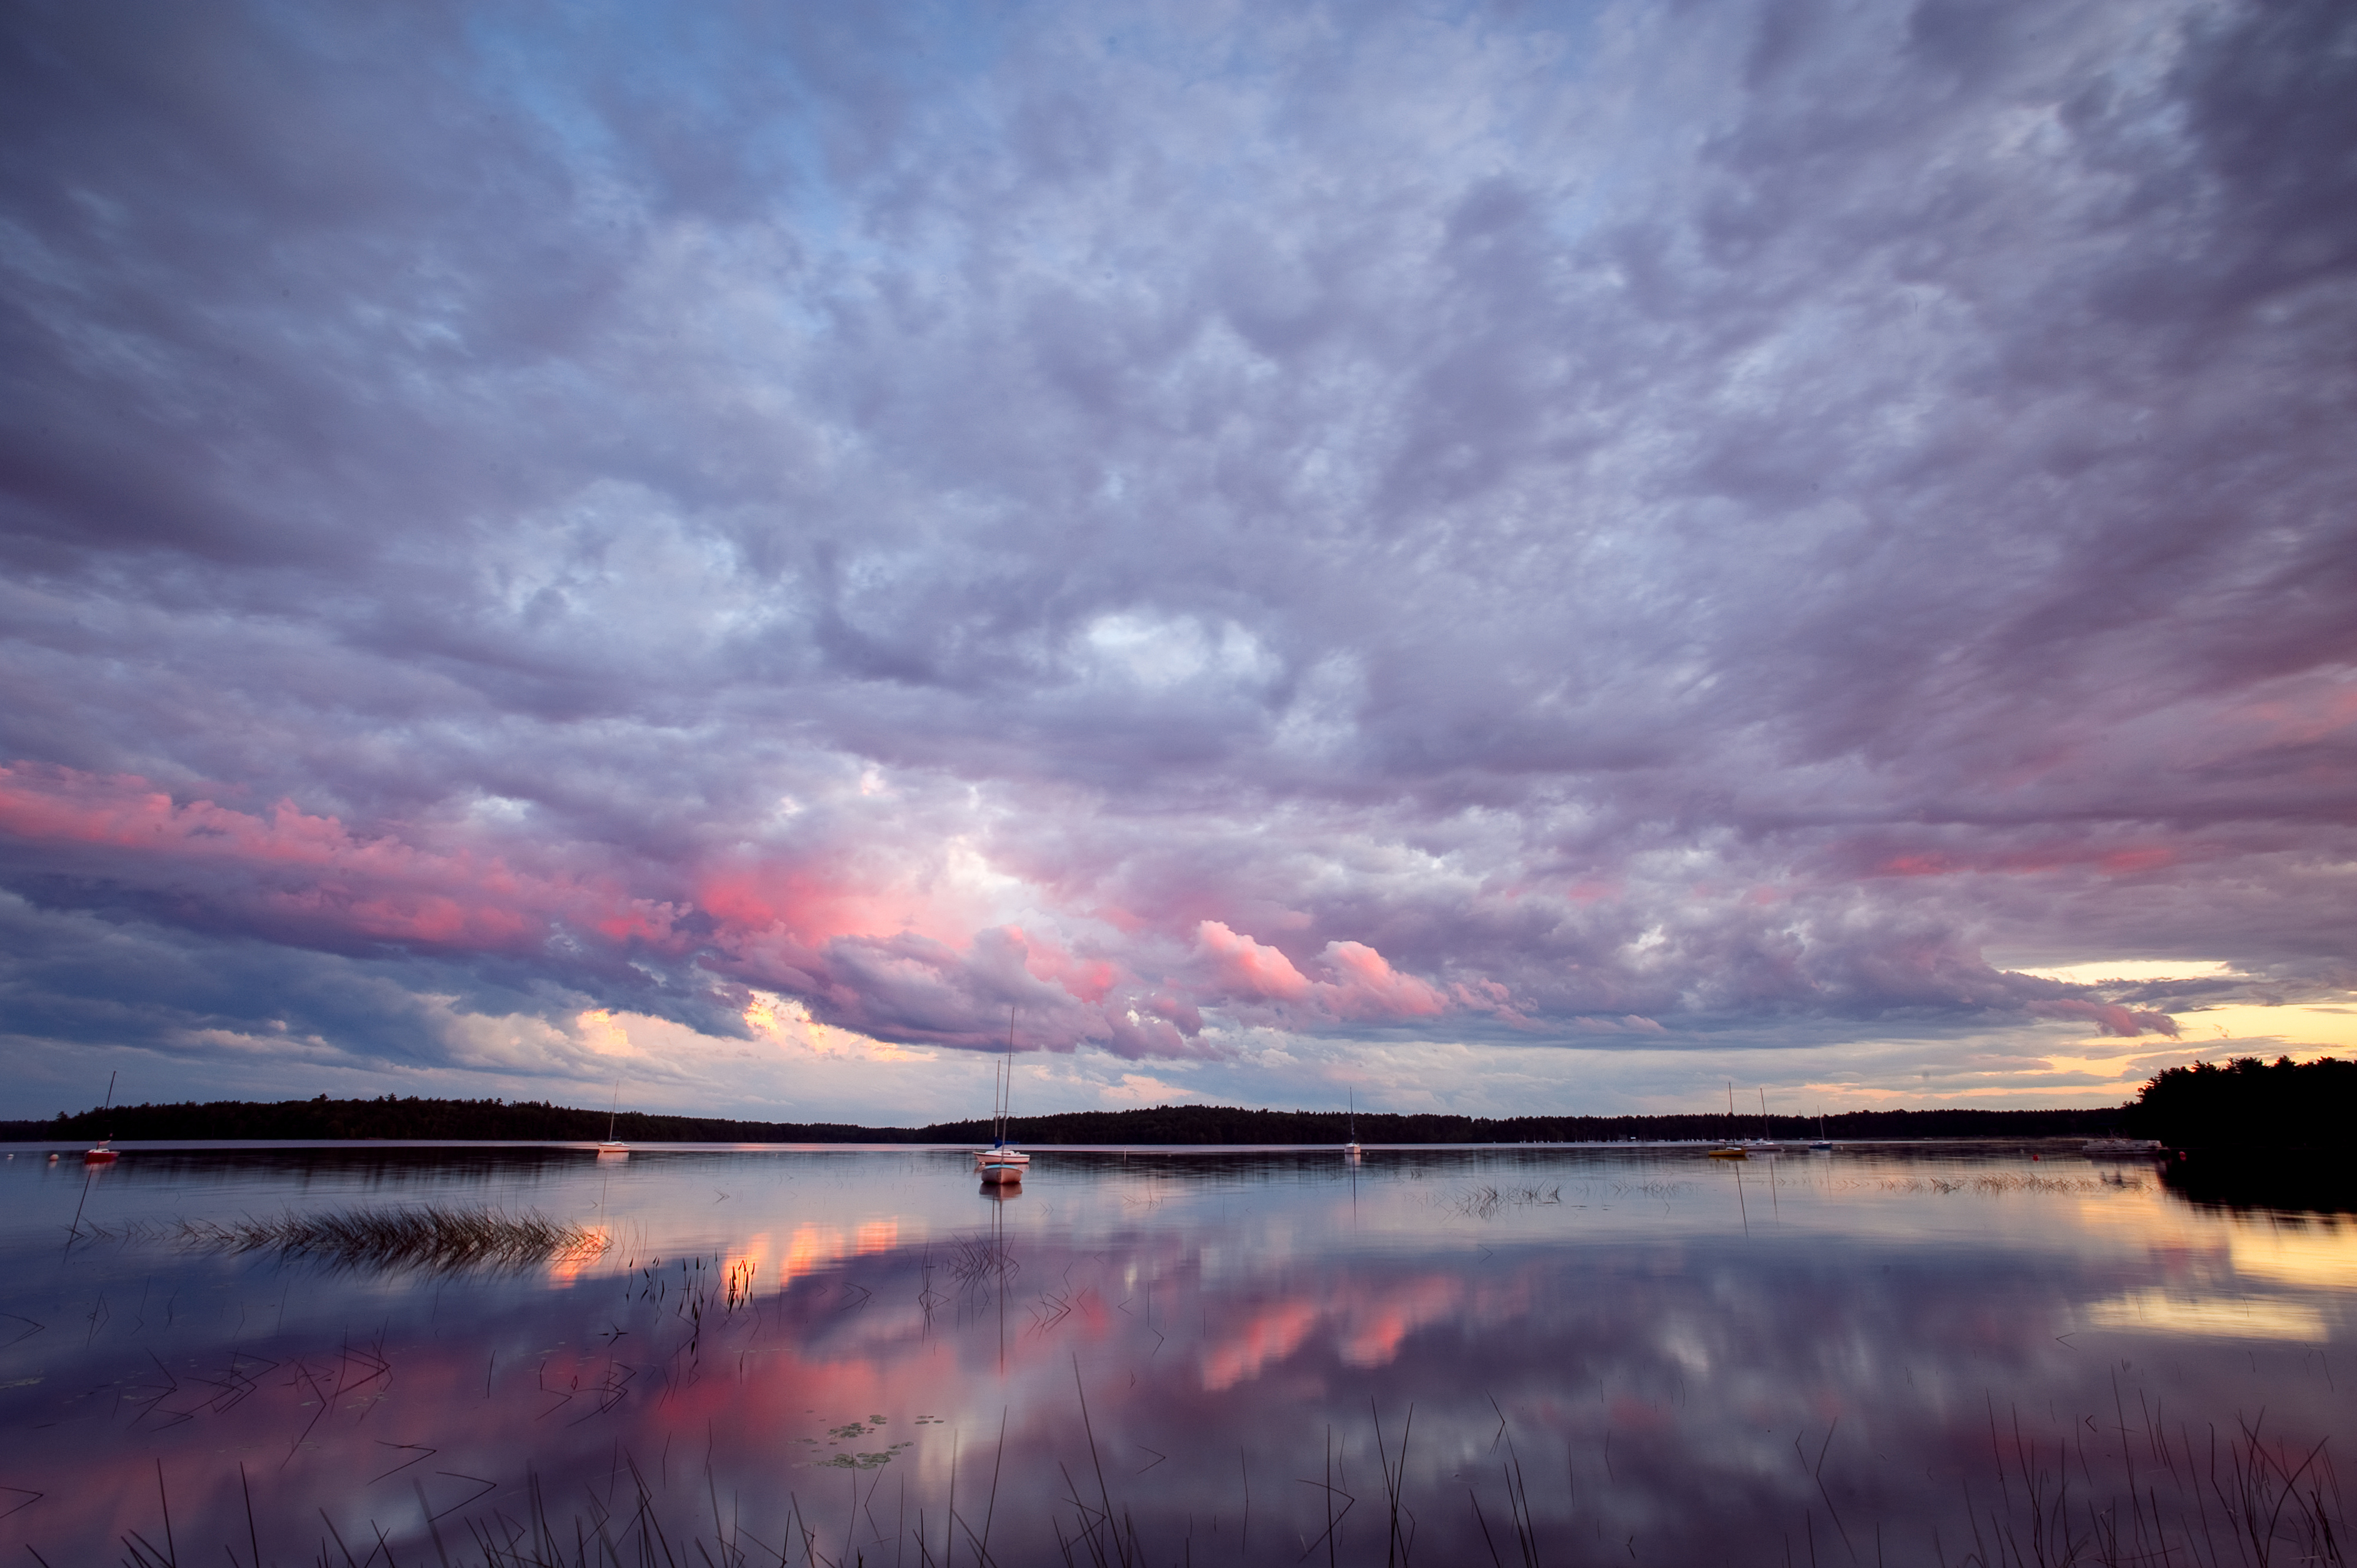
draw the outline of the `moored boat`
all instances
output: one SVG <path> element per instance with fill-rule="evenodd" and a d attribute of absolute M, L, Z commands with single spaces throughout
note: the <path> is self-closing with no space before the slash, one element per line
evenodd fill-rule
<path fill-rule="evenodd" d="M 102 1138 L 83 1155 L 83 1164 L 91 1165 L 107 1165 L 116 1162 L 119 1154 L 111 1148 L 111 1134 Z M 110 1082 L 102 1112 L 111 1110 L 112 1092 L 116 1083 L 117 1074 L 111 1072 Z"/>
<path fill-rule="evenodd" d="M 1020 1184 L 1030 1162 L 1030 1155 L 1013 1147 L 1006 1139 L 1011 1108 L 1011 1072 L 1014 1044 L 1016 1008 L 1010 1006 L 1007 1050 L 1001 1070 L 995 1075 L 994 1142 L 989 1147 L 974 1151 L 974 1165 L 985 1186 L 1000 1187 Z"/>
<path fill-rule="evenodd" d="M 1733 1110 L 1731 1079 L 1727 1086 L 1728 1107 L 1730 1139 L 1727 1144 L 1710 1152 L 1709 1158 L 1727 1160 L 1741 1160 L 1749 1158 L 1748 1150 L 1739 1138 L 1733 1136 L 1735 1130 L 1735 1115 Z"/>
<path fill-rule="evenodd" d="M 597 1158 L 627 1158 L 630 1152 L 629 1144 L 615 1136 L 619 1102 L 619 1082 L 618 1079 L 609 1107 L 609 1120 L 608 1137 L 597 1144 Z"/>

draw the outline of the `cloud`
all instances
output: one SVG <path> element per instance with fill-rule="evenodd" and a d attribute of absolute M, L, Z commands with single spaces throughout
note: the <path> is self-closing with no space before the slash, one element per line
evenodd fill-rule
<path fill-rule="evenodd" d="M 2104 1035 L 2134 1038 L 2147 1032 L 2176 1037 L 2180 1033 L 2177 1021 L 2165 1013 L 2136 1011 L 2115 1004 L 2064 997 L 2033 1003 L 2029 1011 L 2040 1016 L 2084 1019 L 2094 1024 Z"/>
<path fill-rule="evenodd" d="M 2293 996 L 2348 987 L 2357 710 L 2350 421 L 2357 398 L 2357 167 L 2348 160 L 2353 22 L 2335 5 L 1925 4 L 1863 16 L 1810 4 L 1227 15 L 1164 7 L 754 16 L 696 25 L 632 6 L 456 28 L 436 13 L 305 17 L 230 3 L 132 29 L 84 7 L 26 8 L 0 43 L 0 882 L 57 953 L 41 1039 L 243 1038 L 332 962 L 403 993 L 550 1024 L 605 1006 L 738 1042 L 751 995 L 792 996 L 826 1025 L 909 1047 L 989 1047 L 1014 1006 L 1037 1047 L 1125 1061 L 1237 1065 L 1267 1029 L 1311 1044 L 1769 1047 L 2083 1023 L 2129 1039 L 2216 991 L 2082 984 L 2013 972 L 2195 955 Z M 250 943 L 242 999 L 174 964 L 113 1005 L 106 954 Z M 397 1030 L 321 1015 L 321 1038 L 389 1065 L 450 1037 L 425 1011 Z"/>

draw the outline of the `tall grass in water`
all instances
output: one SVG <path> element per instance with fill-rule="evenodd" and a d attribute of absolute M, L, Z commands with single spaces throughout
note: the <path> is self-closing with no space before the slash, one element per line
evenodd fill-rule
<path fill-rule="evenodd" d="M 2098 1477 L 2099 1456 L 2088 1455 L 2083 1423 L 2070 1441 L 2024 1436 L 2017 1412 L 2005 1429 L 1990 1410 L 1990 1444 L 1996 1465 L 1997 1498 L 1965 1492 L 1972 1549 L 1954 1559 L 1957 1568 L 2009 1568 L 2015 1564 L 2091 1564 L 2107 1568 L 2183 1562 L 2207 1568 L 2344 1563 L 2347 1526 L 2345 1509 L 2324 1440 L 2306 1448 L 2263 1435 L 2264 1413 L 2224 1436 L 2211 1423 L 2198 1435 L 2181 1422 L 2173 1434 L 2157 1412 L 2143 1408 L 2141 1431 L 2127 1423 L 2123 1402 L 2115 1412 L 2118 1474 Z M 1935 1534 L 1940 1562 L 1950 1562 Z"/>
<path fill-rule="evenodd" d="M 112 1229 L 83 1227 L 83 1234 L 97 1240 L 158 1240 L 197 1249 L 242 1252 L 271 1251 L 284 1256 L 314 1258 L 339 1267 L 446 1271 L 481 1267 L 522 1267 L 596 1257 L 608 1245 L 603 1233 L 531 1211 L 514 1215 L 493 1209 L 457 1209 L 430 1205 L 393 1210 L 355 1210 L 221 1222 L 183 1219 L 159 1224 L 132 1224 Z"/>
<path fill-rule="evenodd" d="M 1527 1184 L 1500 1187 L 1491 1183 L 1464 1189 L 1448 1201 L 1448 1208 L 1472 1218 L 1490 1219 L 1501 1209 L 1532 1206 L 1557 1206 L 1562 1202 L 1560 1184 L 1543 1186 Z"/>
<path fill-rule="evenodd" d="M 479 1568 L 621 1568 L 625 1564 L 850 1568 L 891 1562 L 913 1568 L 1062 1563 L 1066 1568 L 1146 1568 L 1221 1562 L 1519 1567 L 1620 1557 L 1535 1495 L 1554 1488 L 1528 1479 L 1502 1409 L 1493 1453 L 1426 1492 L 1422 1530 L 1409 1466 L 1413 1411 L 1392 1448 L 1379 1412 L 1370 1407 L 1383 1491 L 1372 1520 L 1356 1505 L 1335 1433 L 1284 1467 L 1317 1500 L 1282 1510 L 1268 1545 L 1255 1554 L 1249 1512 L 1241 1535 L 1197 1533 L 1201 1511 L 1235 1499 L 1195 1497 L 1179 1510 L 1167 1503 L 1138 1518 L 1106 1464 L 1074 1365 L 1085 1449 L 1059 1462 L 1064 1495 L 1046 1517 L 1019 1521 L 1030 1541 L 1010 1548 L 996 1513 L 1006 1432 L 984 1496 L 960 1509 L 953 1449 L 946 1509 L 937 1512 L 903 1495 L 898 1520 L 887 1526 L 873 1511 L 883 1465 L 847 1465 L 850 1512 L 804 1498 L 784 1479 L 758 1503 L 767 1527 L 748 1528 L 738 1492 L 724 1487 L 708 1455 L 700 1477 L 673 1492 L 620 1449 L 605 1489 L 590 1484 L 560 1501 L 528 1464 L 520 1488 L 484 1507 L 485 1493 L 437 1511 L 415 1485 L 415 1508 L 349 1536 L 324 1516 L 311 1528 L 320 1568 L 429 1563 Z M 2167 1424 L 2142 1407 L 2140 1426 L 2117 1411 L 2101 1434 L 2122 1441 L 2109 1455 L 2090 1452 L 2088 1419 L 2040 1437 L 1991 1409 L 1987 1434 L 1994 1467 L 1966 1483 L 1962 1538 L 1953 1511 L 1938 1519 L 1846 1516 L 1824 1483 L 1834 1434 L 1800 1462 L 1818 1486 L 1819 1502 L 1788 1522 L 1781 1560 L 1788 1563 L 1905 1561 L 1963 1568 L 2272 1568 L 2346 1563 L 2346 1515 L 2323 1444 L 2287 1444 L 2243 1421 L 2230 1433 Z M 171 1505 L 158 1465 L 156 1529 L 124 1534 L 125 1562 L 141 1568 L 178 1564 Z M 250 1492 L 242 1542 L 224 1542 L 232 1563 L 274 1562 L 258 1537 L 285 1532 L 295 1520 L 254 1520 Z M 1760 1518 L 1754 1553 L 1710 1560 L 1778 1562 L 1770 1520 Z M 1611 1487 L 1587 1506 L 1610 1509 Z M 1554 1503 L 1572 1502 L 1568 1474 Z M 34 1563 L 65 1568 L 29 1547 Z"/>

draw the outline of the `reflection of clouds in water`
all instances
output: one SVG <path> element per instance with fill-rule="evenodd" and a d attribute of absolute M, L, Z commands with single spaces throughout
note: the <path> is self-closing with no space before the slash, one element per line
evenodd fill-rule
<path fill-rule="evenodd" d="M 2144 1288 L 2086 1305 L 2080 1314 L 2088 1326 L 2201 1337 L 2293 1340 L 2321 1342 L 2329 1337 L 2323 1315 L 2313 1306 L 2273 1297 L 2180 1296 L 2162 1288 Z"/>
<path fill-rule="evenodd" d="M 1221 1392 L 1258 1376 L 1266 1365 L 1287 1359 L 1306 1341 L 1321 1318 L 1319 1308 L 1305 1300 L 1291 1300 L 1255 1307 L 1217 1344 L 1205 1347 L 1202 1356 L 1202 1386 L 1207 1391 Z"/>
<path fill-rule="evenodd" d="M 1265 1370 L 1286 1362 L 1308 1345 L 1321 1326 L 1330 1329 L 1335 1354 L 1347 1365 L 1363 1369 L 1383 1366 L 1397 1359 L 1407 1337 L 1420 1327 L 1447 1320 L 1463 1311 L 1469 1293 L 1464 1280 L 1454 1273 L 1433 1273 L 1404 1279 L 1371 1280 L 1354 1278 L 1339 1290 L 1330 1280 L 1318 1301 L 1306 1296 L 1257 1305 L 1238 1319 L 1205 1329 L 1208 1341 L 1200 1352 L 1201 1387 L 1208 1392 L 1226 1391 L 1260 1376 Z"/>
<path fill-rule="evenodd" d="M 2239 1220 L 2229 1232 L 2229 1251 L 2235 1273 L 2315 1289 L 2357 1292 L 2357 1226 L 2321 1220 L 2297 1224 L 2260 1219 Z"/>
<path fill-rule="evenodd" d="M 1420 1560 L 1487 1561 L 1465 1491 L 1502 1520 L 1501 1414 L 1529 1479 L 1544 1561 L 1635 1535 L 1640 1561 L 1749 1561 L 1782 1532 L 1829 1534 L 1828 1495 L 1853 1530 L 1881 1524 L 1891 1561 L 1932 1560 L 1929 1524 L 1964 1526 L 1961 1487 L 1989 1476 L 1992 1405 L 2007 1451 L 2084 1437 L 2101 1487 L 2119 1459 L 2080 1417 L 2112 1430 L 2115 1375 L 2133 1428 L 2147 1393 L 2199 1430 L 2256 1413 L 2308 1444 L 2346 1421 L 2309 1349 L 2337 1321 L 2351 1228 L 2255 1222 L 2012 1155 L 1910 1157 L 1846 1151 L 1837 1165 L 1787 1164 L 1775 1205 L 1752 1167 L 1750 1234 L 1700 1153 L 1418 1152 L 1418 1182 L 1388 1153 L 1349 1182 L 1323 1160 L 1046 1155 L 1027 1206 L 992 1212 L 975 1200 L 963 1151 L 651 1158 L 610 1177 L 614 1223 L 662 1258 L 618 1256 L 563 1291 L 454 1284 L 436 1300 L 340 1281 L 296 1295 L 289 1326 L 238 1344 L 331 1375 L 363 1299 L 397 1393 L 366 1422 L 339 1406 L 285 1471 L 255 1482 L 264 1532 L 320 1505 L 361 1528 L 393 1506 L 343 1486 L 377 1441 L 436 1444 L 435 1466 L 513 1480 L 530 1462 L 559 1519 L 626 1454 L 670 1478 L 657 1506 L 709 1490 L 771 1541 L 791 1490 L 815 1510 L 808 1466 L 829 1462 L 828 1428 L 886 1417 L 857 1454 L 910 1438 L 875 1510 L 888 1528 L 899 1485 L 934 1519 L 955 1474 L 960 1503 L 992 1486 L 1002 1412 L 1008 1418 L 995 1557 L 1052 1561 L 1047 1526 L 1095 1439 L 1117 1507 L 1170 1538 L 1236 1507 L 1250 1466 L 1254 1552 L 1198 1538 L 1197 1560 L 1290 1562 L 1324 1524 L 1316 1495 L 1272 1497 L 1323 1465 L 1329 1434 L 1351 1475 L 1373 1474 L 1372 1412 L 1397 1444 L 1407 1407 L 1416 1413 L 1406 1497 L 1428 1528 Z M 292 1439 L 316 1412 L 267 1379 L 232 1410 L 134 1428 L 130 1405 L 36 1434 L 56 1409 L 0 1402 L 0 1463 L 15 1473 L 109 1476 L 128 1498 L 159 1444 L 172 1478 L 175 1527 L 243 1537 L 233 1455 Z M 106 1290 L 118 1315 L 85 1345 L 57 1347 L 48 1382 L 0 1399 L 52 1402 L 164 1361 L 209 1365 L 237 1330 L 240 1298 L 202 1317 L 186 1292 L 168 1334 L 129 1334 L 150 1257 L 88 1255 L 52 1322 Z M 113 1190 L 155 1204 L 269 1207 L 296 1165 L 210 1185 L 117 1172 Z M 51 1562 L 94 1560 L 49 1548 L 145 1526 L 91 1505 L 56 1509 L 33 1541 Z M 608 1188 L 587 1160 L 503 1176 L 549 1209 Z M 1435 1195 L 1560 1181 L 1565 1200 L 1471 1220 Z M 381 1177 L 438 1187 L 483 1171 L 457 1158 L 432 1170 Z M 2237 1294 L 2236 1273 L 2303 1287 L 2292 1300 Z M 2072 1326 L 2168 1336 L 2166 1359 L 2134 1338 L 2067 1337 Z M 813 1521 L 842 1545 L 849 1482 Z M 1380 1552 L 1381 1526 L 1341 1541 L 1344 1561 Z M 962 1289 L 960 1256 L 1012 1265 Z M 222 1514 L 195 1489 L 226 1475 Z M 749 1309 L 730 1286 L 758 1262 Z"/>

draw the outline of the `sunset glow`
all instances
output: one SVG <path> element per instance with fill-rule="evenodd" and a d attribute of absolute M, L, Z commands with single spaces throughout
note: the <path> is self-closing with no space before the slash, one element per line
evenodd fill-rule
<path fill-rule="evenodd" d="M 1743 0 L 1701 13 L 1606 3 L 1454 12 L 1067 5 L 689 17 L 642 5 L 480 20 L 221 7 L 134 27 L 37 5 L 0 48 L 6 368 L 0 400 L 0 1113 L 34 1117 L 95 1103 L 113 1071 L 136 1100 L 436 1093 L 632 1108 L 891 1124 L 984 1113 L 1009 1033 L 1028 1111 L 1171 1101 L 1501 1114 L 1707 1108 L 1731 1079 L 1779 1106 L 2113 1104 L 2156 1069 L 2204 1057 L 2357 1052 L 2357 37 L 2346 5 L 2184 0 L 1830 11 Z"/>

